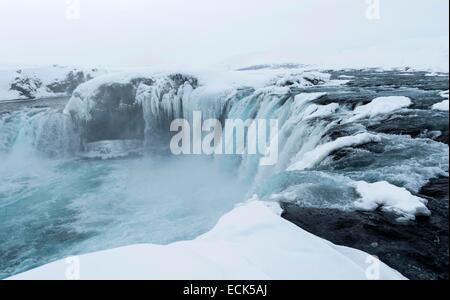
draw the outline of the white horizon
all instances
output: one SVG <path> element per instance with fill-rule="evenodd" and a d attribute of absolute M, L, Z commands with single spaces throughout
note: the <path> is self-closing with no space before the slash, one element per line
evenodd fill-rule
<path fill-rule="evenodd" d="M 367 16 L 368 5 L 375 0 L 285 0 L 281 3 L 273 0 L 220 1 L 196 0 L 191 1 L 175 0 L 95 0 L 3 0 L 0 4 L 0 37 L 2 44 L 0 51 L 0 66 L 38 66 L 54 64 L 116 68 L 157 67 L 205 67 L 231 64 L 246 57 L 276 57 L 280 59 L 292 57 L 307 60 L 319 52 L 323 56 L 339 53 L 353 49 L 385 45 L 402 40 L 422 39 L 432 37 L 448 37 L 449 2 L 444 0 L 380 0 L 379 19 L 372 19 Z M 71 6 L 79 1 L 79 14 L 71 12 Z"/>

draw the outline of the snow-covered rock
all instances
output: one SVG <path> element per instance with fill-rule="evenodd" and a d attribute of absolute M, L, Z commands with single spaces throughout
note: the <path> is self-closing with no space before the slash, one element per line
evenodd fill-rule
<path fill-rule="evenodd" d="M 64 110 L 65 114 L 70 115 L 85 127 L 85 141 L 92 142 L 103 140 L 126 139 L 144 139 L 144 133 L 156 128 L 152 127 L 154 123 L 167 123 L 173 119 L 182 117 L 181 101 L 184 94 L 199 86 L 196 77 L 179 73 L 155 74 L 120 74 L 108 75 L 97 78 L 79 86 L 74 92 Z"/>
<path fill-rule="evenodd" d="M 316 110 L 304 119 L 307 120 L 317 118 L 323 118 L 329 116 L 330 116 L 336 112 L 339 108 L 339 104 L 337 103 L 331 103 L 327 105 L 318 105 L 312 104 L 314 105 L 310 106 Z"/>
<path fill-rule="evenodd" d="M 432 107 L 433 110 L 448 111 L 449 111 L 449 91 L 447 90 L 448 91 L 443 91 L 438 94 L 443 98 L 444 98 L 448 99 L 441 102 L 434 104 Z"/>
<path fill-rule="evenodd" d="M 445 100 L 443 101 L 433 105 L 432 108 L 432 109 L 436 110 L 445 111 L 449 111 L 449 100 Z"/>
<path fill-rule="evenodd" d="M 298 74 L 291 74 L 287 76 L 279 76 L 279 78 L 275 79 L 275 85 L 277 86 L 284 87 L 288 86 L 293 87 L 304 87 L 317 85 L 324 84 L 330 80 L 331 75 L 326 73 L 316 72 L 306 72 Z"/>
<path fill-rule="evenodd" d="M 186 280 L 205 279 L 213 280 L 228 279 L 247 279 L 256 280 L 279 279 L 335 279 L 339 280 L 350 279 L 362 280 L 371 279 L 398 280 L 405 279 L 402 275 L 368 254 L 358 250 L 334 245 L 305 231 L 280 217 L 280 208 L 268 207 L 266 203 L 255 199 L 235 209 L 221 218 L 216 226 L 209 232 L 192 241 L 179 242 L 165 246 L 153 245 L 136 245 L 84 255 L 54 262 L 44 266 L 10 278 L 15 280 L 32 279 L 72 279 L 77 277 L 86 280 L 109 279 L 182 279 Z"/>
<path fill-rule="evenodd" d="M 359 181 L 354 184 L 357 192 L 361 197 L 355 204 L 358 209 L 371 211 L 379 208 L 383 211 L 392 212 L 402 217 L 399 219 L 410 220 L 414 220 L 416 216 L 429 216 L 431 213 L 426 205 L 429 202 L 425 199 L 412 195 L 409 191 L 404 188 L 398 187 L 387 182 L 383 181 L 384 182 L 368 183 L 363 181 Z"/>
<path fill-rule="evenodd" d="M 398 110 L 404 108 L 406 108 L 412 105 L 412 102 L 410 98 L 402 96 L 392 96 L 388 97 L 380 97 L 373 100 L 369 103 L 365 105 L 358 106 L 353 112 L 353 116 L 350 117 L 346 122 L 350 123 L 361 119 L 368 118 L 372 118 L 376 116 L 381 115 L 387 114 Z"/>
<path fill-rule="evenodd" d="M 126 139 L 148 139 L 148 135 L 158 135 L 158 130 L 168 133 L 171 120 L 179 118 L 188 119 L 194 109 L 205 111 L 205 116 L 217 119 L 221 117 L 230 99 L 242 89 L 251 90 L 256 95 L 265 95 L 290 94 L 291 88 L 308 87 L 330 83 L 330 75 L 316 71 L 286 70 L 276 70 L 262 74 L 257 71 L 193 72 L 186 73 L 148 70 L 139 72 L 119 72 L 99 77 L 82 84 L 73 92 L 70 100 L 64 110 L 65 114 L 70 115 L 82 124 L 86 128 L 84 137 L 87 142 L 93 142 L 101 140 Z M 330 106 L 321 111 L 321 115 L 335 108 Z M 324 94 L 320 93 L 311 95 L 316 98 Z M 307 97 L 303 101 L 313 101 Z"/>
<path fill-rule="evenodd" d="M 0 70 L 0 100 L 33 99 L 60 96 L 68 96 L 81 84 L 93 78 L 106 73 L 106 71 L 95 69 L 84 69 L 72 68 L 55 65 L 50 67 L 33 68 L 16 70 Z"/>

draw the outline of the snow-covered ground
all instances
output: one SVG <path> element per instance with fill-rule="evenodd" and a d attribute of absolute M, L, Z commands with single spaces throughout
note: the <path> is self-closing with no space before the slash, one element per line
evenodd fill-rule
<path fill-rule="evenodd" d="M 82 279 L 86 280 L 109 279 L 185 279 L 189 280 L 200 279 L 218 280 L 223 279 L 251 279 L 255 280 L 278 279 L 330 279 L 343 280 L 347 279 L 362 280 L 372 279 L 399 280 L 405 279 L 401 274 L 387 266 L 375 258 L 359 250 L 334 245 L 303 230 L 280 217 L 280 209 L 278 205 L 272 205 L 253 199 L 223 216 L 212 230 L 194 240 L 174 243 L 166 246 L 152 245 L 137 245 L 84 255 L 54 262 L 47 265 L 10 278 L 18 280 L 33 279 Z"/>

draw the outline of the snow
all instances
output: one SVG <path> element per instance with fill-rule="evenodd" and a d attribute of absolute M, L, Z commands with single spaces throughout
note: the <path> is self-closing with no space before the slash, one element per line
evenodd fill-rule
<path fill-rule="evenodd" d="M 15 82 L 16 78 L 26 79 L 30 79 L 32 82 L 31 86 L 34 86 L 34 82 L 41 82 L 41 86 L 36 88 L 36 90 L 32 93 L 35 99 L 46 98 L 67 95 L 64 93 L 54 93 L 46 87 L 49 85 L 55 83 L 63 82 L 67 77 L 70 72 L 83 72 L 85 76 L 96 77 L 107 72 L 103 70 L 93 69 L 84 69 L 55 65 L 51 66 L 20 69 L 0 69 L 0 101 L 5 100 L 11 100 L 28 99 L 15 90 L 10 90 L 12 82 Z"/>
<path fill-rule="evenodd" d="M 335 103 L 331 103 L 327 105 L 317 105 L 313 104 L 312 107 L 314 107 L 316 110 L 304 119 L 307 120 L 317 118 L 323 118 L 329 116 L 330 116 L 335 113 L 338 109 L 339 108 L 339 104 Z"/>
<path fill-rule="evenodd" d="M 412 105 L 412 102 L 410 98 L 402 96 L 390 96 L 386 97 L 380 97 L 375 99 L 368 104 L 357 107 L 353 112 L 353 116 L 346 120 L 346 123 L 350 123 L 361 119 L 368 118 L 372 118 L 376 116 L 390 113 L 398 110 L 404 108 L 406 108 Z"/>
<path fill-rule="evenodd" d="M 441 102 L 433 105 L 432 108 L 433 110 L 448 111 L 449 111 L 449 100 L 445 100 Z"/>
<path fill-rule="evenodd" d="M 305 231 L 280 217 L 281 210 L 277 204 L 272 203 L 269 205 L 254 198 L 223 216 L 212 230 L 194 240 L 179 242 L 164 246 L 148 244 L 129 246 L 57 261 L 41 267 L 10 278 L 14 280 L 37 279 L 66 279 L 66 273 L 71 277 L 74 266 L 79 265 L 79 279 L 87 280 L 108 279 L 181 279 L 188 280 L 205 279 L 212 280 L 229 279 L 273 280 L 280 279 L 349 279 L 362 280 L 369 279 L 402 280 L 406 278 L 380 261 L 361 251 L 332 244 Z"/>
<path fill-rule="evenodd" d="M 448 35 L 444 36 L 440 36 L 398 40 L 394 41 L 364 46 L 357 48 L 340 48 L 336 45 L 331 45 L 331 47 L 312 47 L 303 46 L 300 48 L 296 46 L 285 48 L 275 49 L 268 52 L 253 53 L 250 55 L 241 55 L 233 57 L 223 61 L 217 65 L 219 67 L 237 69 L 251 66 L 262 65 L 282 65 L 307 64 L 312 68 L 327 69 L 347 69 L 378 68 L 384 70 L 399 70 L 407 68 L 411 71 L 418 71 L 449 72 L 449 40 Z"/>
<path fill-rule="evenodd" d="M 93 100 L 99 87 L 103 85 L 115 84 L 125 84 L 130 83 L 133 79 L 142 77 L 145 78 L 151 78 L 151 76 L 144 72 L 119 72 L 110 74 L 100 76 L 82 84 L 76 88 L 64 110 L 64 114 L 69 114 L 73 113 L 83 120 L 91 120 L 90 110 L 95 108 L 95 104 Z M 143 93 L 142 87 L 139 92 Z"/>
<path fill-rule="evenodd" d="M 324 83 L 330 81 L 331 75 L 326 73 L 323 73 L 315 71 L 311 71 L 306 73 L 294 74 L 284 74 L 275 79 L 275 85 L 278 86 L 287 86 L 287 85 L 300 88 L 308 86 L 313 86 L 312 81 L 320 82 Z"/>
<path fill-rule="evenodd" d="M 320 72 L 300 69 L 288 70 L 224 71 L 213 71 L 209 70 L 197 71 L 183 71 L 182 73 L 173 71 L 163 71 L 152 69 L 144 69 L 139 71 L 117 72 L 95 78 L 79 86 L 74 92 L 64 111 L 67 114 L 72 113 L 85 120 L 89 120 L 91 117 L 90 110 L 95 109 L 96 93 L 101 86 L 115 84 L 129 84 L 133 79 L 142 78 L 153 79 L 156 83 L 150 86 L 137 86 L 137 95 L 144 96 L 149 95 L 165 88 L 165 78 L 170 75 L 176 74 L 180 74 L 198 79 L 200 85 L 194 91 L 190 91 L 192 97 L 185 95 L 183 103 L 186 103 L 188 109 L 194 109 L 199 100 L 212 102 L 216 98 L 212 96 L 222 95 L 226 101 L 227 95 L 233 95 L 239 88 L 252 88 L 256 90 L 256 93 L 279 94 L 285 94 L 289 93 L 291 87 L 308 87 L 312 86 L 312 81 L 325 85 L 333 85 L 345 83 L 345 81 L 334 80 L 330 80 L 330 75 Z M 305 103 L 311 101 L 325 95 L 325 93 L 313 93 L 300 95 L 295 101 Z M 143 103 L 143 97 L 138 97 L 137 102 Z M 158 103 L 153 103 L 153 107 L 159 103 L 160 99 L 153 97 Z M 289 87 L 286 83 L 292 83 Z M 216 103 L 215 107 L 222 103 Z M 183 91 L 173 91 L 179 93 Z M 171 107 L 171 103 L 166 104 Z"/>
<path fill-rule="evenodd" d="M 400 215 L 402 220 L 414 220 L 416 216 L 430 216 L 431 214 L 426 205 L 428 201 L 425 199 L 412 195 L 409 191 L 404 188 L 398 187 L 385 181 L 373 183 L 368 183 L 363 181 L 355 182 L 355 188 L 357 192 L 361 197 L 355 204 L 358 209 L 363 210 L 372 211 L 381 208 L 382 211 L 395 213 L 395 214 Z"/>
<path fill-rule="evenodd" d="M 333 152 L 339 149 L 347 147 L 360 145 L 372 142 L 379 142 L 382 140 L 379 136 L 368 133 L 362 133 L 352 136 L 348 136 L 339 138 L 334 141 L 323 144 L 318 146 L 314 149 L 306 153 L 302 156 L 300 160 L 292 164 L 287 170 L 290 171 L 300 171 L 313 168 L 327 157 Z"/>
<path fill-rule="evenodd" d="M 449 91 L 447 90 L 448 91 L 443 91 L 438 94 L 443 98 L 445 98 L 448 100 L 445 100 L 439 103 L 434 104 L 432 107 L 433 110 L 448 111 L 449 111 Z"/>

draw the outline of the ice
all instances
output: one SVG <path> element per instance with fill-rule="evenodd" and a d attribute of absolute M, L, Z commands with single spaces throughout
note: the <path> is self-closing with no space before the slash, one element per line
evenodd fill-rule
<path fill-rule="evenodd" d="M 355 146 L 364 144 L 372 142 L 379 142 L 382 140 L 379 136 L 368 133 L 363 133 L 353 136 L 348 136 L 339 138 L 334 141 L 323 144 L 318 146 L 311 151 L 304 154 L 300 159 L 300 160 L 292 164 L 287 170 L 290 171 L 299 171 L 308 169 L 312 168 L 318 164 L 324 159 L 332 153 L 332 152 L 345 147 Z"/>
<path fill-rule="evenodd" d="M 275 93 L 283 93 L 289 90 L 289 86 L 296 87 L 307 87 L 320 84 L 326 84 L 330 82 L 330 75 L 326 73 L 315 71 L 297 70 L 273 70 L 268 72 L 256 71 L 238 72 L 240 71 L 190 71 L 185 73 L 166 71 L 157 71 L 149 69 L 138 72 L 118 72 L 98 77 L 79 86 L 74 93 L 75 98 L 66 109 L 67 111 L 79 109 L 77 102 L 83 102 L 87 99 L 92 98 L 101 86 L 116 84 L 117 85 L 124 85 L 128 84 L 134 80 L 143 78 L 157 81 L 148 85 L 157 87 L 158 91 L 166 89 L 168 83 L 167 78 L 175 75 L 179 75 L 185 78 L 194 78 L 199 82 L 198 86 L 202 87 L 203 93 L 212 94 L 218 94 L 238 88 L 249 87 L 263 91 L 271 91 Z M 318 97 L 324 93 L 311 93 L 310 97 Z M 89 103 L 84 103 L 85 111 Z"/>
<path fill-rule="evenodd" d="M 425 205 L 429 202 L 425 199 L 412 195 L 409 191 L 404 188 L 398 187 L 385 181 L 373 183 L 369 183 L 362 181 L 354 183 L 357 193 L 362 197 L 354 204 L 358 209 L 370 211 L 380 208 L 384 211 L 394 213 L 401 216 L 401 219 L 406 220 L 414 220 L 416 216 L 428 216 L 432 214 Z"/>
<path fill-rule="evenodd" d="M 189 280 L 202 279 L 215 280 L 248 279 L 253 280 L 286 279 L 339 279 L 369 279 L 402 280 L 406 278 L 370 255 L 361 251 L 332 244 L 305 231 L 280 217 L 280 209 L 254 198 L 245 204 L 237 207 L 229 213 L 223 216 L 212 230 L 194 240 L 179 242 L 165 246 L 146 244 L 129 246 L 57 261 L 44 266 L 10 278 L 14 280 L 37 279 L 66 279 L 78 273 L 71 273 L 71 263 L 78 261 L 80 268 L 79 279 L 89 280 L 108 279 L 180 279 Z"/>

